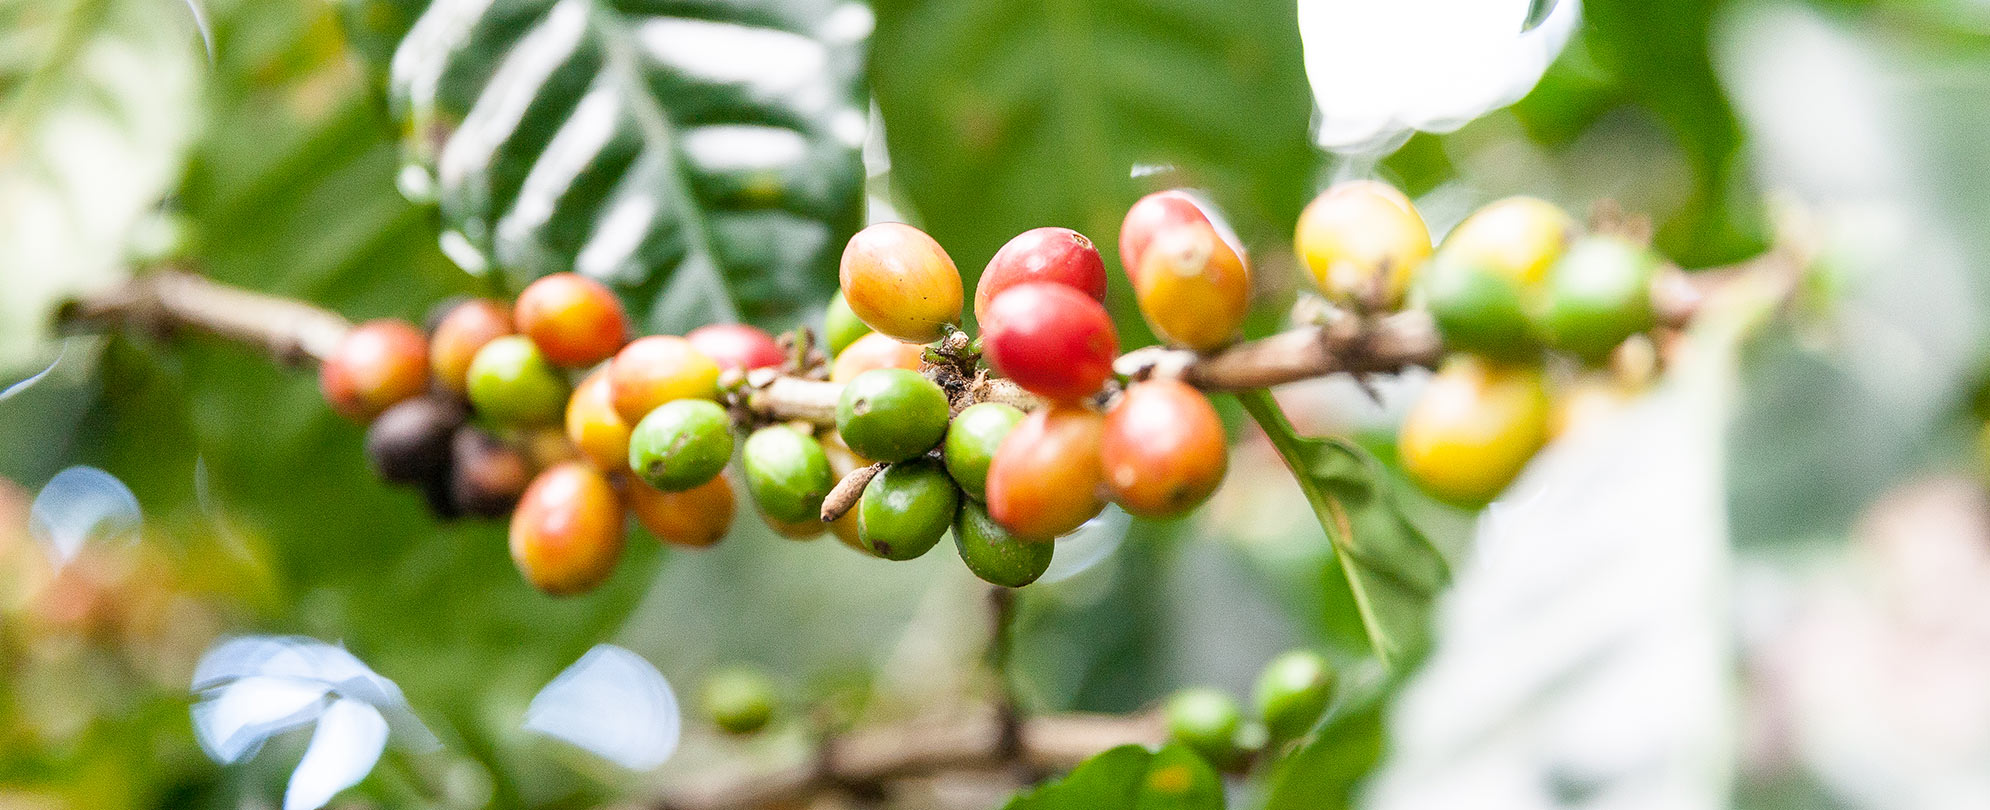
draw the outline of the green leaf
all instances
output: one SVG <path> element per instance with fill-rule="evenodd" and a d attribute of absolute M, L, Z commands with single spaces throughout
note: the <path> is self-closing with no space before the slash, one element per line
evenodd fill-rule
<path fill-rule="evenodd" d="M 1202 758 L 1185 747 L 1172 744 L 1152 753 L 1137 745 L 1121 746 L 1094 756 L 1062 779 L 1049 782 L 1013 797 L 1004 810 L 1221 810 L 1224 806 L 1223 782 Z"/>
<path fill-rule="evenodd" d="M 1272 765 L 1263 810 L 1338 810 L 1354 806 L 1356 789 L 1362 779 L 1379 763 L 1383 751 L 1384 712 L 1383 691 L 1379 691 L 1334 712 Z"/>
<path fill-rule="evenodd" d="M 1527 14 L 1523 22 L 1521 32 L 1524 33 L 1538 27 L 1547 19 L 1557 6 L 1557 0 L 1530 0 Z"/>
<path fill-rule="evenodd" d="M 892 176 L 927 228 L 950 252 L 971 287 L 988 260 L 1005 241 L 1028 228 L 1053 225 L 1075 228 L 1093 239 L 1111 262 L 1124 212 L 1141 194 L 1158 188 L 1185 185 L 1208 190 L 1247 243 L 1284 251 L 1300 209 L 1308 198 L 1319 159 L 1307 135 L 1313 103 L 1302 70 L 1296 15 L 1291 4 L 1188 0 L 1160 4 L 1128 0 L 880 0 L 871 75 L 890 146 Z M 1145 341 L 1128 284 L 1114 283 L 1109 301 L 1131 346 Z"/>
<path fill-rule="evenodd" d="M 1238 392 L 1237 399 L 1263 429 L 1299 483 L 1327 535 L 1373 653 L 1385 664 L 1392 666 L 1414 656 L 1423 647 L 1433 601 L 1449 581 L 1449 564 L 1420 530 L 1404 517 L 1389 488 L 1389 479 L 1372 457 L 1357 447 L 1341 440 L 1299 437 L 1267 390 Z"/>
<path fill-rule="evenodd" d="M 412 16 L 410 4 L 346 0 L 365 43 L 411 19 L 388 64 L 390 105 L 401 122 L 408 160 L 399 180 L 412 197 L 436 199 L 444 220 L 443 247 L 460 264 L 476 273 L 496 268 L 511 288 L 551 272 L 577 271 L 615 284 L 655 331 L 678 331 L 713 321 L 791 322 L 811 312 L 834 291 L 836 257 L 861 218 L 864 173 L 859 154 L 866 122 L 861 49 L 872 19 L 861 4 L 844 0 L 718 0 L 696 3 L 619 0 L 435 0 Z"/>

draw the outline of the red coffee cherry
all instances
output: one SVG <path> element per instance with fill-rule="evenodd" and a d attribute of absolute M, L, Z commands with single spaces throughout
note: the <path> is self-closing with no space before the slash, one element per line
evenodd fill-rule
<path fill-rule="evenodd" d="M 1020 234 L 1003 246 L 990 261 L 978 282 L 974 305 L 977 320 L 985 324 L 988 307 L 999 294 L 1013 286 L 1034 282 L 1058 283 L 1073 288 L 1103 304 L 1107 289 L 1107 274 L 1098 250 L 1091 240 L 1071 229 L 1058 227 L 1040 227 Z"/>
<path fill-rule="evenodd" d="M 662 492 L 639 480 L 629 479 L 625 491 L 630 511 L 644 528 L 664 543 L 688 548 L 702 548 L 714 545 L 727 535 L 735 515 L 736 503 L 733 487 L 726 475 L 720 475 L 701 485 L 681 492 Z"/>
<path fill-rule="evenodd" d="M 962 282 L 955 264 L 940 245 L 924 232 L 904 223 L 877 223 L 853 235 L 840 259 L 839 279 L 847 304 L 870 328 L 909 343 L 928 343 L 942 336 L 947 325 L 958 323 L 962 306 Z"/>
<path fill-rule="evenodd" d="M 526 287 L 517 298 L 515 317 L 519 330 L 533 340 L 553 364 L 575 368 L 586 367 L 612 356 L 627 342 L 630 331 L 629 321 L 620 299 L 600 282 L 572 273 L 558 273 L 541 278 Z"/>
<path fill-rule="evenodd" d="M 1101 449 L 1104 478 L 1113 501 L 1135 515 L 1160 518 L 1178 516 L 1203 503 L 1221 482 L 1227 466 L 1227 446 L 1221 420 L 1206 398 L 1193 387 L 1172 378 L 1157 378 L 1131 385 L 1105 417 Z"/>
<path fill-rule="evenodd" d="M 692 330 L 685 337 L 694 347 L 711 359 L 722 369 L 746 370 L 780 366 L 787 358 L 774 337 L 762 330 L 747 324 L 712 324 Z"/>
<path fill-rule="evenodd" d="M 545 470 L 528 486 L 513 515 L 508 536 L 511 556 L 524 577 L 540 590 L 552 595 L 571 595 L 594 589 L 611 574 L 621 553 L 624 535 L 624 515 L 619 498 L 605 475 L 584 463 L 570 462 Z"/>
<path fill-rule="evenodd" d="M 1082 405 L 1066 404 L 1048 406 L 1032 413 L 1003 440 L 991 463 L 986 484 L 986 503 L 989 514 L 1007 530 L 1026 539 L 1043 542 L 1072 531 L 1102 511 L 1101 445 L 1105 418 Z"/>
<path fill-rule="evenodd" d="M 983 336 L 984 355 L 998 371 L 1029 391 L 1051 400 L 1072 401 L 1094 395 L 1111 375 L 1118 344 L 1111 318 L 1099 302 L 1072 288 L 1059 284 L 1036 282 L 1011 287 L 996 298 L 989 308 Z"/>
<path fill-rule="evenodd" d="M 362 323 L 347 334 L 320 366 L 320 386 L 326 401 L 338 413 L 357 422 L 369 422 L 390 406 L 421 393 L 428 384 L 427 338 L 412 325 L 399 320 L 383 319 Z"/>
<path fill-rule="evenodd" d="M 510 308 L 504 303 L 489 299 L 470 299 L 451 308 L 436 324 L 429 341 L 430 370 L 437 385 L 443 389 L 461 395 L 467 392 L 467 378 L 469 367 L 478 350 L 493 339 L 515 333 Z"/>
<path fill-rule="evenodd" d="M 611 392 L 616 410 L 628 424 L 635 425 L 652 410 L 670 401 L 691 398 L 716 399 L 719 365 L 681 336 L 646 336 L 630 343 L 617 354 L 609 367 Z"/>

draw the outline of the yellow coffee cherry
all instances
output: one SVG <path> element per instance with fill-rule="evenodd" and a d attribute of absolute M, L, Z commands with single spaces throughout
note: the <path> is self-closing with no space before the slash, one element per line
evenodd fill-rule
<path fill-rule="evenodd" d="M 1339 183 L 1316 197 L 1300 215 L 1295 235 L 1295 248 L 1319 287 L 1329 299 L 1341 304 L 1372 303 L 1387 310 L 1400 306 L 1415 271 L 1432 253 L 1431 238 L 1426 224 L 1410 200 L 1394 187 L 1377 181 L 1363 180 Z"/>
<path fill-rule="evenodd" d="M 1550 203 L 1533 197 L 1517 196 L 1496 201 L 1481 208 L 1453 229 L 1439 249 L 1439 253 L 1468 265 L 1495 270 L 1531 289 L 1540 285 L 1576 234 L 1578 224 L 1565 211 Z"/>
<path fill-rule="evenodd" d="M 1548 434 L 1550 403 L 1540 369 L 1529 366 L 1499 366 L 1466 354 L 1448 359 L 1412 407 L 1397 437 L 1401 463 L 1418 485 L 1435 497 L 1463 505 L 1483 505 L 1504 490 L 1545 442 Z"/>

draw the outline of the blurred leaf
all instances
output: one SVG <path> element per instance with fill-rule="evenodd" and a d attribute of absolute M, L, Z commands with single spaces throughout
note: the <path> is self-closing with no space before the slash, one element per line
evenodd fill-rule
<path fill-rule="evenodd" d="M 190 39 L 183 7 L 145 0 L 0 0 L 0 177 L 0 275 L 8 286 L 0 299 L 0 380 L 11 382 L 46 365 L 55 355 L 46 342 L 50 312 L 63 298 L 115 281 L 126 272 L 122 264 L 126 235 L 169 187 L 192 132 L 198 43 Z"/>
<path fill-rule="evenodd" d="M 1046 4 L 1014 0 L 881 0 L 871 75 L 890 146 L 892 178 L 914 204 L 922 223 L 949 251 L 972 289 L 981 269 L 1003 243 L 1026 229 L 1051 225 L 1075 228 L 1093 239 L 1111 262 L 1125 210 L 1144 192 L 1173 185 L 1205 188 L 1228 214 L 1247 245 L 1287 255 L 1291 229 L 1311 189 L 1319 158 L 1307 136 L 1312 102 L 1303 72 L 1295 12 L 1290 4 L 1240 4 L 1217 0 L 1185 0 L 1161 4 L 1122 0 L 1083 0 Z M 1114 283 L 1109 301 L 1130 346 L 1148 342 L 1128 284 Z"/>
<path fill-rule="evenodd" d="M 1710 36 L 1721 0 L 1683 0 L 1658 4 L 1643 0 L 1592 0 L 1584 4 L 1586 53 L 1608 70 L 1626 98 L 1650 110 L 1666 125 L 1693 168 L 1694 193 L 1659 227 L 1654 242 L 1670 258 L 1688 268 L 1730 263 L 1758 254 L 1769 246 L 1770 232 L 1761 192 L 1753 182 L 1746 159 L 1744 133 L 1711 62 Z"/>
<path fill-rule="evenodd" d="M 1530 31 L 1542 24 L 1554 10 L 1557 4 L 1557 0 L 1530 0 L 1527 14 L 1523 22 L 1522 32 Z"/>
<path fill-rule="evenodd" d="M 655 331 L 679 332 L 707 322 L 745 320 L 786 323 L 811 312 L 835 290 L 835 259 L 861 217 L 863 171 L 858 152 L 865 128 L 861 49 L 872 19 L 863 5 L 845 0 L 729 0 L 691 5 L 596 2 L 592 0 L 505 0 L 489 3 L 436 0 L 418 14 L 394 49 L 388 87 L 412 165 L 398 176 L 406 191 L 439 201 L 450 256 L 474 272 L 499 269 L 513 288 L 548 272 L 577 271 L 615 284 Z M 413 4 L 346 0 L 363 42 L 374 42 L 409 19 Z"/>
<path fill-rule="evenodd" d="M 1356 787 L 1381 759 L 1383 748 L 1383 700 L 1379 692 L 1349 707 L 1335 710 L 1323 722 L 1272 765 L 1268 791 L 1261 810 L 1340 810 L 1354 805 Z"/>
<path fill-rule="evenodd" d="M 1476 562 L 1446 598 L 1430 658 L 1402 692 L 1389 715 L 1390 752 L 1364 806 L 1377 809 L 1494 805 L 1511 810 L 1643 806 L 1709 810 L 1726 805 L 1731 774 L 1731 613 L 1727 600 L 1730 559 L 1722 482 L 1722 436 L 1732 401 L 1735 345 L 1781 297 L 1768 289 L 1751 288 L 1704 310 L 1686 357 L 1659 389 L 1622 414 L 1549 447 L 1481 520 Z"/>
<path fill-rule="evenodd" d="M 1237 398 L 1263 429 L 1298 480 L 1328 536 L 1373 653 L 1386 665 L 1392 666 L 1414 656 L 1424 645 L 1432 602 L 1449 581 L 1449 565 L 1435 547 L 1404 515 L 1392 496 L 1387 475 L 1369 454 L 1342 440 L 1300 437 L 1267 391 L 1238 392 Z M 1330 597 L 1329 604 L 1346 604 Z"/>
<path fill-rule="evenodd" d="M 1202 758 L 1185 747 L 1172 744 L 1152 753 L 1136 745 L 1121 746 L 1092 757 L 1065 777 L 1017 795 L 1005 805 L 1005 810 L 1220 810 L 1225 806 L 1222 781 Z"/>

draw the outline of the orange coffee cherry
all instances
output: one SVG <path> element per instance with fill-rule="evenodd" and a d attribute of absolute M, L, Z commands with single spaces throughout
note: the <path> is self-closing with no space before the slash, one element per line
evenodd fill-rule
<path fill-rule="evenodd" d="M 392 405 L 421 393 L 428 384 L 427 338 L 412 325 L 399 320 L 381 319 L 360 324 L 347 333 L 320 367 L 320 386 L 326 401 L 336 412 L 354 421 L 368 422 Z"/>
<path fill-rule="evenodd" d="M 1227 445 L 1221 420 L 1207 399 L 1193 387 L 1173 378 L 1157 378 L 1131 385 L 1105 416 L 1101 453 L 1105 482 L 1114 502 L 1133 514 L 1149 517 L 1171 517 L 1185 513 L 1206 500 L 1221 482 L 1227 467 Z"/>
<path fill-rule="evenodd" d="M 940 339 L 948 325 L 959 323 L 963 302 L 963 284 L 956 266 L 944 250 L 928 234 L 903 223 L 877 223 L 855 234 L 846 246 L 840 262 L 839 278 L 847 304 L 866 325 L 879 332 L 910 343 L 925 343 Z"/>
<path fill-rule="evenodd" d="M 608 368 L 604 367 L 591 372 L 572 393 L 565 412 L 565 432 L 567 438 L 583 457 L 605 472 L 627 469 L 631 426 L 615 408 Z"/>
<path fill-rule="evenodd" d="M 923 349 L 918 345 L 905 343 L 880 333 L 867 333 L 849 345 L 836 358 L 831 367 L 831 382 L 847 383 L 867 371 L 883 368 L 897 368 L 918 371 L 922 366 Z"/>
<path fill-rule="evenodd" d="M 466 393 L 469 367 L 478 350 L 491 340 L 515 333 L 510 308 L 502 302 L 489 299 L 470 299 L 450 309 L 437 323 L 429 340 L 430 369 L 437 386 L 461 396 Z"/>
<path fill-rule="evenodd" d="M 533 340 L 553 364 L 574 368 L 586 367 L 612 356 L 629 340 L 630 324 L 620 299 L 604 285 L 592 279 L 572 273 L 558 273 L 540 278 L 525 288 L 516 301 L 515 318 L 519 330 Z"/>
<path fill-rule="evenodd" d="M 721 370 L 715 362 L 697 350 L 685 338 L 674 336 L 648 336 L 633 341 L 616 354 L 609 368 L 610 387 L 615 408 L 627 424 L 634 425 L 655 408 L 673 400 L 695 398 L 716 399 L 718 395 L 717 381 Z"/>
<path fill-rule="evenodd" d="M 645 529 L 665 543 L 680 546 L 698 548 L 709 547 L 724 538 L 730 529 L 736 510 L 734 490 L 727 476 L 721 474 L 702 485 L 680 492 L 663 492 L 633 478 L 627 482 L 626 495 L 630 510 Z"/>
<path fill-rule="evenodd" d="M 986 505 L 991 516 L 1010 532 L 1030 540 L 1045 541 L 1074 530 L 1102 510 L 1101 446 L 1105 417 L 1080 405 L 1054 405 L 1034 411 L 1012 430 L 1003 441 L 991 463 L 986 484 Z"/>
<path fill-rule="evenodd" d="M 537 476 L 527 488 L 512 517 L 509 535 L 510 554 L 522 574 L 538 589 L 552 595 L 571 595 L 594 589 L 611 574 L 619 558 L 624 540 L 624 515 L 619 498 L 603 473 L 585 464 L 572 462 L 553 467 Z"/>

